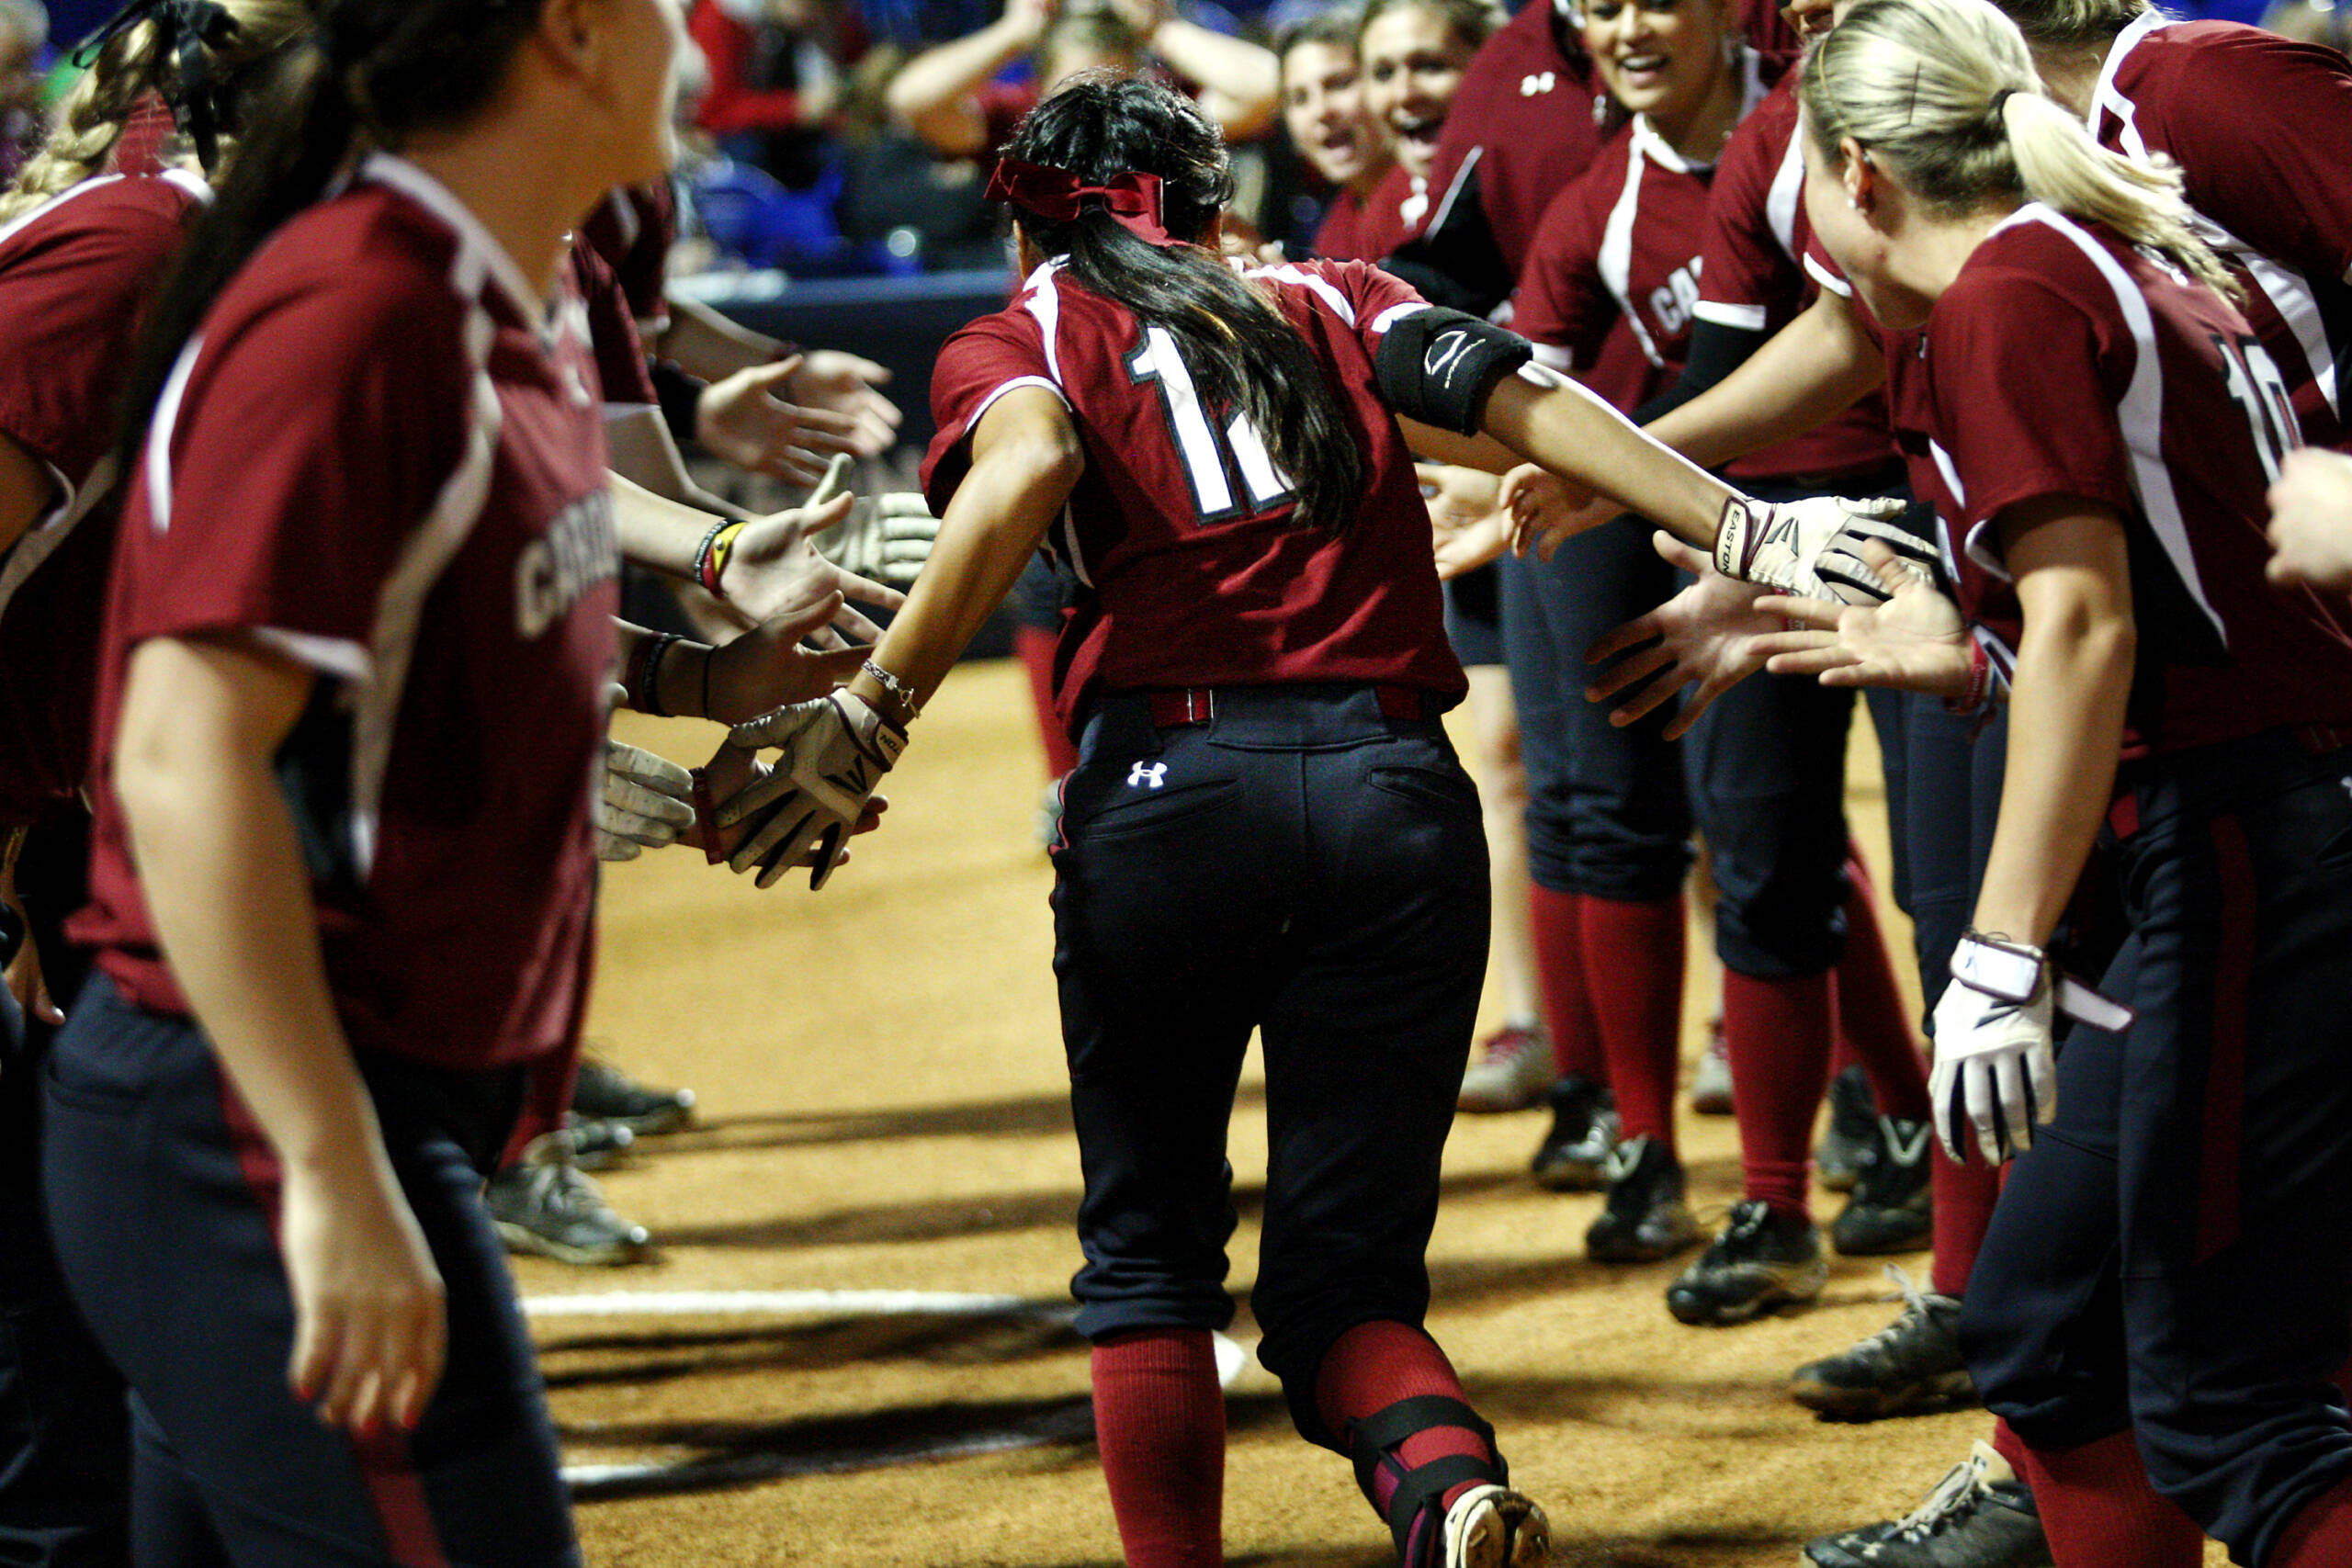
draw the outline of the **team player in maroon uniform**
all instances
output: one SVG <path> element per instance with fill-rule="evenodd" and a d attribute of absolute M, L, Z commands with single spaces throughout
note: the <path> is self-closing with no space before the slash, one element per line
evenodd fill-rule
<path fill-rule="evenodd" d="M 101 966 L 52 1055 L 45 1157 L 51 1216 L 74 1295 L 140 1397 L 138 1540 L 141 1562 L 576 1562 L 550 1430 L 478 1187 L 527 1101 L 564 1085 L 587 984 L 591 805 L 614 655 L 611 527 L 593 376 L 570 309 L 548 310 L 569 227 L 609 187 L 662 165 L 678 17 L 660 0 L 555 0 L 514 6 L 335 0 L 239 159 L 159 315 L 133 406 L 146 409 L 107 625 L 93 906 L 78 920 Z M 364 105 L 372 153 L 343 192 L 308 209 L 345 161 Z"/>
<path fill-rule="evenodd" d="M 1223 1252 L 1233 1224 L 1223 1138 L 1244 1047 L 1254 1026 L 1266 1041 L 1272 1123 L 1266 1237 L 1253 1304 L 1301 1433 L 1347 1454 L 1409 1565 L 1543 1562 L 1542 1513 L 1517 1493 L 1444 1356 L 1421 1329 L 1439 1160 L 1486 966 L 1486 880 L 1477 804 L 1436 722 L 1464 686 L 1444 638 L 1412 447 L 1493 467 L 1515 449 L 1589 479 L 1642 446 L 1631 427 L 1588 393 L 1530 367 L 1524 341 L 1462 313 L 1431 309 L 1387 275 L 1358 264 L 1303 263 L 1242 275 L 1214 255 L 1231 176 L 1212 129 L 1183 99 L 1146 81 L 1091 79 L 1069 85 L 1030 117 L 991 186 L 1012 203 L 1030 279 L 1012 306 L 964 330 L 939 356 L 929 490 L 944 511 L 940 547 L 867 670 L 842 694 L 738 728 L 737 744 L 786 746 L 777 775 L 718 809 L 720 827 L 767 814 L 734 857 L 739 871 L 834 836 L 907 743 L 906 728 L 1048 532 L 1085 589 L 1061 639 L 1059 700 L 1083 741 L 1057 847 L 1057 963 L 1082 1163 L 1080 1330 L 1095 1342 L 1096 1427 L 1128 1562 L 1145 1568 L 1219 1562 L 1224 1419 L 1209 1334 L 1230 1320 Z M 1861 524 L 1844 502 L 1773 509 L 1674 460 L 1640 502 L 1776 552 L 1771 572 L 1819 581 L 1818 556 Z"/>
<path fill-rule="evenodd" d="M 1328 259 L 1377 261 L 1403 239 L 1406 226 L 1400 211 L 1406 190 L 1385 128 L 1368 111 L 1357 49 L 1357 21 L 1348 11 L 1333 9 L 1288 29 L 1279 42 L 1284 123 L 1294 147 L 1332 190 L 1329 205 L 1314 239 L 1312 254 Z"/>
<path fill-rule="evenodd" d="M 1747 1198 L 1719 1243 L 1668 1290 L 1668 1306 L 1685 1322 L 1731 1322 L 1817 1292 L 1826 1274 L 1807 1208 L 1808 1142 L 1829 1062 L 1835 972 L 1876 972 L 1877 985 L 1846 987 L 1843 1034 L 1859 1044 L 1890 1111 L 1916 1129 L 1925 1125 L 1925 1087 L 1869 908 L 1846 886 L 1842 746 L 1851 699 L 1801 681 L 1756 682 L 1706 712 L 1678 755 L 1659 718 L 1621 729 L 1582 701 L 1585 646 L 1660 592 L 1666 567 L 1630 529 L 1579 539 L 1548 567 L 1507 567 L 1518 678 L 1560 687 L 1552 703 L 1570 727 L 1572 778 L 1533 791 L 1547 886 L 1575 900 L 1590 996 L 1627 1144 L 1612 1169 L 1611 1201 L 1587 1238 L 1594 1257 L 1646 1261 L 1694 1239 L 1673 1138 L 1673 1096 L 1679 1061 L 1680 884 L 1687 863 L 1682 784 L 1711 852 L 1718 947 L 1724 964 L 1724 1029 L 1736 1089 Z M 1592 367 L 1611 330 L 1629 330 L 1640 344 L 1648 372 L 1611 390 L 1631 411 L 1673 375 L 1690 339 L 1713 159 L 1765 88 L 1760 62 L 1741 51 L 1711 0 L 1589 6 L 1584 39 L 1615 98 L 1637 111 L 1629 128 L 1546 212 L 1523 276 L 1513 323 L 1561 368 Z M 1734 476 L 1777 494 L 1885 492 L 1901 479 L 1883 440 L 1871 449 L 1806 441 L 1736 464 Z M 1899 1251 L 1917 1242 L 1926 1224 L 1904 1193 L 1871 1186 L 1841 1213 L 1833 1234 L 1844 1252 Z"/>
<path fill-rule="evenodd" d="M 1498 26 L 1498 13 L 1483 0 L 1373 0 L 1363 9 L 1357 40 L 1367 110 L 1388 135 L 1396 164 L 1377 199 L 1383 203 L 1382 222 L 1395 221 L 1409 231 L 1424 219 L 1433 197 L 1430 181 L 1440 139 L 1469 62 Z"/>
<path fill-rule="evenodd" d="M 0 1554 L 32 1564 L 121 1562 L 127 1554 L 130 1438 L 121 1382 L 69 1299 L 40 1209 L 40 1068 L 61 1005 L 72 1005 L 85 965 L 59 930 L 80 898 L 85 839 L 79 793 L 86 775 L 101 623 L 119 490 L 107 454 L 143 305 L 209 189 L 200 175 L 144 168 L 127 176 L 105 175 L 134 102 L 156 92 L 187 119 L 202 87 L 213 135 L 232 138 L 280 49 L 305 21 L 299 6 L 269 0 L 232 0 L 221 9 L 236 29 L 182 56 L 176 16 L 159 28 L 136 16 L 86 54 L 92 67 L 62 107 L 58 130 L 0 198 L 0 541 L 11 548 L 0 585 L 0 824 L 10 836 L 12 897 L 31 930 L 17 929 L 0 1072 L 0 1309 L 12 1327 L 1 1348 Z"/>
<path fill-rule="evenodd" d="M 1996 842 L 1939 1011 L 1935 1102 L 1947 1148 L 2018 1161 L 1972 1280 L 1962 1335 L 2009 1461 L 2029 1479 L 2059 1562 L 2184 1565 L 2199 1562 L 2199 1524 L 2261 1568 L 2342 1562 L 2352 1551 L 2352 1437 L 2334 1378 L 2346 1359 L 2352 1292 L 2340 1240 L 2352 1215 L 2352 1147 L 2342 1074 L 2352 907 L 2337 846 L 2351 838 L 2352 646 L 2323 598 L 2265 582 L 2262 492 L 2296 426 L 2284 380 L 2244 319 L 2201 283 L 2227 276 L 2195 236 L 2176 175 L 2105 153 L 2040 89 L 2021 36 L 1983 0 L 1865 0 L 1808 62 L 1804 83 L 1807 207 L 1820 238 L 1889 328 L 1920 328 L 1917 397 L 1897 397 L 1894 415 L 1933 445 L 1944 548 L 1966 623 L 1916 574 L 1885 563 L 1886 582 L 1904 585 L 1887 614 L 1854 616 L 1766 598 L 1758 612 L 1801 615 L 1832 631 L 1763 635 L 1748 650 L 1844 683 L 1904 683 L 1972 707 L 2006 690 L 2013 718 Z M 2103 985 L 2138 1015 L 2070 987 L 2042 951 L 2102 830 L 2110 841 L 2128 936 Z M 2084 1019 L 2052 1069 L 2052 1003 Z"/>

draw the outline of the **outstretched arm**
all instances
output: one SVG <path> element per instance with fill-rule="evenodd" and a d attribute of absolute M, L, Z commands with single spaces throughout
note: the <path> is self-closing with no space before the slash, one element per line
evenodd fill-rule
<path fill-rule="evenodd" d="M 895 118 L 940 155 L 955 158 L 975 158 L 988 152 L 986 120 L 972 96 L 976 88 L 1013 58 L 1035 47 L 1054 12 L 1054 0 L 1011 0 L 1003 16 L 996 22 L 967 37 L 924 51 L 902 67 L 885 89 L 886 103 Z"/>
<path fill-rule="evenodd" d="M 972 465 L 944 513 L 931 557 L 877 649 L 874 660 L 909 690 L 917 707 L 929 700 L 964 649 L 1016 581 L 1084 470 L 1083 451 L 1066 408 L 1057 397 L 1042 388 L 1023 387 L 1006 395 L 983 415 L 971 435 Z M 899 701 L 863 672 L 851 682 L 852 692 L 893 712 Z"/>

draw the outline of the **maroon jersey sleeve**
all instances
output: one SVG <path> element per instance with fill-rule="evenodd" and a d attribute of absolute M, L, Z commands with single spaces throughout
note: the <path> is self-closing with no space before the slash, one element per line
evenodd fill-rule
<path fill-rule="evenodd" d="M 1033 285 L 1012 308 L 978 320 L 955 333 L 941 349 L 932 372 L 931 395 L 936 432 L 923 463 L 922 487 L 934 513 L 942 513 L 969 468 L 968 437 L 982 416 L 1001 397 L 1021 385 L 1040 387 L 1067 400 L 1057 383 L 1037 315 L 1023 305 L 1035 298 Z"/>
<path fill-rule="evenodd" d="M 631 308 L 616 276 L 598 253 L 582 242 L 575 242 L 570 259 L 574 285 L 586 311 L 588 338 L 593 350 L 605 411 L 609 417 L 638 409 L 658 407 L 659 402 Z"/>
<path fill-rule="evenodd" d="M 2335 50 L 2290 40 L 2254 28 L 2210 24 L 2180 30 L 2197 44 L 2165 51 L 2177 60 L 2178 82 L 2166 93 L 2162 133 L 2167 152 L 2182 166 L 2189 203 L 2250 247 L 2323 279 L 2341 279 L 2352 265 L 2352 173 L 2342 154 L 2352 142 L 2352 63 Z"/>
<path fill-rule="evenodd" d="M 2118 340 L 2112 314 L 2090 310 L 2079 291 L 2035 270 L 2012 265 L 1973 267 L 1939 300 L 1933 327 L 1931 371 L 1941 443 L 1958 472 L 1968 477 L 1957 530 L 1973 549 L 1997 555 L 1997 547 L 1979 533 L 2002 512 L 2023 502 L 2052 496 L 2076 496 L 2128 513 L 2136 507 L 2128 456 L 2116 423 L 2115 400 L 2131 377 L 2132 344 Z"/>
<path fill-rule="evenodd" d="M 1702 251 L 1701 298 L 1694 312 L 1698 318 L 1749 331 L 1769 331 L 1774 312 L 1804 295 L 1806 279 L 1798 260 L 1802 202 L 1802 163 L 1793 156 L 1794 98 L 1785 85 L 1764 100 L 1734 131 L 1713 175 Z"/>
<path fill-rule="evenodd" d="M 668 254 L 676 238 L 676 201 L 665 179 L 643 185 L 613 189 L 582 226 L 578 235 L 610 267 L 634 317 L 640 323 L 664 324 L 667 318 L 666 283 Z"/>
<path fill-rule="evenodd" d="M 1599 265 L 1600 217 L 1590 197 L 1594 175 L 1615 165 L 1603 164 L 1582 176 L 1554 198 L 1538 225 L 1522 270 L 1510 321 L 1511 327 L 1536 345 L 1539 357 L 1555 368 L 1582 373 L 1591 370 L 1603 343 L 1620 317 L 1619 304 L 1603 282 Z"/>
<path fill-rule="evenodd" d="M 175 180 L 135 176 L 93 181 L 0 231 L 0 429 L 46 465 L 72 490 L 80 489 L 110 445 L 144 302 L 185 234 L 184 224 L 196 198 Z"/>
<path fill-rule="evenodd" d="M 205 342 L 173 378 L 148 439 L 143 476 L 149 516 L 168 545 L 147 552 L 141 591 L 123 608 L 121 644 L 151 637 L 250 628 L 303 662 L 347 679 L 365 675 L 379 595 L 411 536 L 433 513 L 442 485 L 458 467 L 472 388 L 461 366 L 417 353 L 419 341 L 460 342 L 454 298 L 409 290 L 370 297 L 347 288 L 315 288 L 255 320 L 227 341 Z M 447 321 L 447 329 L 425 338 L 418 323 Z M 179 410 L 203 409 L 200 425 L 177 418 Z M 303 525 L 320 516 L 338 519 L 333 529 Z"/>

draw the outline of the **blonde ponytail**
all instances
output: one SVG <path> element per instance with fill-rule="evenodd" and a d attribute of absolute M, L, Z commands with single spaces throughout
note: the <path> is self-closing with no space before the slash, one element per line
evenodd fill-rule
<path fill-rule="evenodd" d="M 2169 163 L 2133 160 L 2098 147 L 2078 118 L 2042 94 L 2023 35 L 1990 0 L 1864 0 L 1807 56 L 1799 90 L 1817 146 L 1834 165 L 1841 141 L 1849 137 L 1886 162 L 1903 186 L 1939 217 L 1963 217 L 1995 202 L 2040 201 L 2064 213 L 2101 223 L 2130 242 L 2165 253 L 2182 268 L 2233 299 L 2239 291 L 2218 258 L 2196 234 L 2177 169 Z"/>
<path fill-rule="evenodd" d="M 175 103 L 179 61 L 161 57 L 156 24 L 142 20 L 110 38 L 59 107 L 57 129 L 0 196 L 0 224 L 9 221 L 104 171 L 141 101 L 153 92 Z M 210 52 L 216 83 L 231 86 L 309 28 L 309 16 L 302 0 L 217 0 L 238 25 L 233 38 Z"/>

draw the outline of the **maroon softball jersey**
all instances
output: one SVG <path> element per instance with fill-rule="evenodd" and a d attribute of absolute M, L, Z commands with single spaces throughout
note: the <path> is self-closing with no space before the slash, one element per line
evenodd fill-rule
<path fill-rule="evenodd" d="M 2126 745 L 2132 751 L 2169 752 L 2296 723 L 2352 724 L 2352 642 L 2317 593 L 2267 583 L 2265 489 L 2296 431 L 2285 385 L 2245 319 L 2217 296 L 2098 228 L 2029 203 L 1980 244 L 1931 311 L 1924 346 L 1897 392 L 1896 419 L 1926 421 L 1938 513 L 1963 608 L 2004 673 L 2013 665 L 2022 615 L 1991 522 L 2009 508 L 2047 496 L 2080 497 L 2113 507 L 2128 520 L 2140 653 Z"/>
<path fill-rule="evenodd" d="M 1411 227 L 1405 215 L 1406 204 L 1418 194 L 1413 178 L 1400 166 L 1392 164 L 1385 178 L 1363 198 L 1344 188 L 1336 191 L 1314 241 L 1314 254 L 1320 259 L 1378 263 L 1400 243 Z"/>
<path fill-rule="evenodd" d="M 640 410 L 658 409 L 659 401 L 630 303 L 615 273 L 597 251 L 576 235 L 568 262 L 571 288 L 584 315 L 574 330 L 590 343 L 598 376 L 599 389 L 607 417 L 616 417 Z"/>
<path fill-rule="evenodd" d="M 2335 371 L 2337 354 L 2352 350 L 2352 173 L 2344 156 L 2352 141 L 2352 65 L 2335 49 L 2292 41 L 2256 28 L 2219 21 L 2177 22 L 2151 9 L 2116 38 L 2093 96 L 2089 122 L 2106 145 L 2131 154 L 2166 153 L 2182 167 L 2187 200 L 2210 225 L 2204 237 L 2249 275 L 2245 312 L 2293 389 L 2308 443 L 2342 446 L 2347 442 Z"/>
<path fill-rule="evenodd" d="M 108 452 L 144 307 L 209 189 L 194 175 L 175 173 L 157 176 L 104 176 L 85 181 L 0 229 L 0 429 L 47 468 L 56 487 L 56 501 L 0 561 L 0 825 L 26 824 L 50 806 L 74 798 L 88 764 L 107 582 L 119 497 Z"/>
<path fill-rule="evenodd" d="M 1718 163 L 1710 190 L 1699 273 L 1699 299 L 1691 312 L 1696 319 L 1750 332 L 1776 333 L 1811 303 L 1819 287 L 1801 264 L 1811 236 L 1803 201 L 1803 158 L 1796 136 L 1798 111 L 1794 71 L 1789 72 L 1736 127 Z M 1739 471 L 1753 477 L 1840 474 L 1885 464 L 1892 448 L 1883 397 L 1875 391 L 1816 430 L 1752 456 Z"/>
<path fill-rule="evenodd" d="M 1038 268 L 1009 308 L 964 327 L 941 351 L 933 378 L 933 404 L 939 430 L 925 461 L 925 487 L 934 510 L 944 510 L 969 467 L 968 436 L 986 411 L 1014 388 L 1042 387 L 1064 401 L 1083 441 L 1087 468 L 1049 539 L 1082 586 L 1057 650 L 1057 707 L 1073 726 L 1093 692 L 1306 682 L 1394 683 L 1434 692 L 1450 706 L 1466 687 L 1445 637 L 1426 513 L 1402 433 L 1375 388 L 1372 354 L 1389 324 L 1427 305 L 1396 278 L 1363 263 L 1306 262 L 1250 271 L 1304 334 L 1346 410 L 1364 460 L 1365 488 L 1339 530 L 1304 528 L 1292 521 L 1293 493 L 1247 421 L 1203 407 L 1170 333 L 1142 325 L 1129 310 L 1072 283 L 1058 262 Z"/>
<path fill-rule="evenodd" d="M 1566 0 L 1531 0 L 1473 57 L 1449 108 L 1429 181 L 1431 204 L 1419 227 L 1435 228 L 1438 213 L 1459 196 L 1463 179 L 1475 169 L 1486 220 L 1504 261 L 1514 274 L 1521 271 L 1545 209 L 1555 196 L 1591 164 L 1617 125 Z M 1793 58 L 1797 43 L 1771 0 L 1741 0 L 1741 36 L 1768 57 Z"/>
<path fill-rule="evenodd" d="M 513 261 L 451 194 L 413 164 L 378 153 L 347 191 L 289 220 L 219 299 L 165 387 L 125 508 L 106 631 L 98 735 L 110 749 L 130 654 L 145 639 L 238 634 L 319 672 L 317 692 L 277 762 L 310 863 L 328 978 L 353 1045 L 464 1069 L 561 1060 L 576 1040 L 591 965 L 591 802 L 605 726 L 605 685 L 614 668 L 617 565 L 594 373 L 571 309 L 544 310 Z M 187 1010 L 156 948 L 103 749 L 98 752 L 91 902 L 73 928 L 132 1000 L 155 1011 Z"/>
<path fill-rule="evenodd" d="M 616 278 L 642 331 L 656 333 L 667 325 L 669 312 L 665 291 L 668 254 L 677 237 L 676 199 L 666 179 L 638 186 L 614 188 L 582 224 L 579 235 L 603 258 Z"/>

